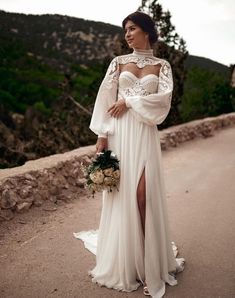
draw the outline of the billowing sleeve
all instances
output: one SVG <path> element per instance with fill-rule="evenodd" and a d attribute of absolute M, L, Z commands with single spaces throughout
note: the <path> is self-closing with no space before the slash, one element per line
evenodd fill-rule
<path fill-rule="evenodd" d="M 146 95 L 139 95 L 129 96 L 125 97 L 126 105 L 130 108 L 130 112 L 131 112 L 141 121 L 149 125 L 154 125 L 161 124 L 165 119 L 170 111 L 173 88 L 172 70 L 168 61 L 165 60 L 164 59 L 159 73 L 159 80 L 157 93 Z"/>
<path fill-rule="evenodd" d="M 117 56 L 111 62 L 100 86 L 97 94 L 93 111 L 89 127 L 94 133 L 100 137 L 107 137 L 108 134 L 113 134 L 113 118 L 106 111 L 116 102 L 118 83 L 119 67 Z"/>

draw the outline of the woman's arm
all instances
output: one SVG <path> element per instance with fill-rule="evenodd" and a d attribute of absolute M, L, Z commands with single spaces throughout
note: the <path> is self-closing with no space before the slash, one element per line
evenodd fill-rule
<path fill-rule="evenodd" d="M 113 120 L 111 116 L 107 112 L 110 107 L 115 103 L 117 96 L 118 81 L 119 71 L 117 57 L 111 61 L 104 78 L 99 88 L 96 99 L 91 120 L 89 128 L 100 138 L 104 138 L 113 133 Z"/>
<path fill-rule="evenodd" d="M 96 147 L 96 153 L 102 152 L 103 150 L 108 148 L 108 144 L 107 137 L 99 137 L 97 138 Z"/>

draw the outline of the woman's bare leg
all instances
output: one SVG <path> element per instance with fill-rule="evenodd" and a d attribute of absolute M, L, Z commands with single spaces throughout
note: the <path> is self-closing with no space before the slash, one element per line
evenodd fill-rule
<path fill-rule="evenodd" d="M 139 182 L 137 189 L 137 196 L 138 206 L 140 214 L 142 227 L 144 236 L 145 234 L 145 222 L 146 204 L 146 191 L 145 174 L 145 169 L 144 169 L 140 179 Z"/>

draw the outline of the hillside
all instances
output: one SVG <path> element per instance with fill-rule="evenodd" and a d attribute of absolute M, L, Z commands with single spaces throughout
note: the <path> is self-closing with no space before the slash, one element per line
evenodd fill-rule
<path fill-rule="evenodd" d="M 228 78 L 229 78 L 230 74 L 229 67 L 225 65 L 212 60 L 208 58 L 193 55 L 189 55 L 186 60 L 185 63 L 186 69 L 190 69 L 195 66 L 204 69 L 214 71 L 223 75 Z"/>
<path fill-rule="evenodd" d="M 95 137 L 88 128 L 94 100 L 108 63 L 112 57 L 119 53 L 123 36 L 122 28 L 114 25 L 61 15 L 30 15 L 0 11 L 0 168 L 15 166 L 23 163 L 29 159 L 33 159 L 52 154 L 64 152 L 82 146 L 94 143 Z M 229 81 L 229 68 L 223 65 L 206 58 L 188 55 L 185 66 L 189 75 L 186 79 L 186 93 L 196 88 L 205 88 L 198 85 L 194 86 L 190 78 L 194 78 L 195 67 L 201 70 L 209 71 L 216 75 L 216 83 L 222 80 Z M 192 103 L 187 98 L 187 104 L 182 106 L 186 121 L 192 115 L 198 117 L 206 115 L 207 111 L 200 114 L 191 112 Z M 86 107 L 87 111 L 82 110 L 78 103 Z M 213 85 L 215 81 L 207 81 Z"/>
<path fill-rule="evenodd" d="M 120 27 L 112 25 L 106 23 L 98 22 L 60 15 L 29 15 L 17 13 L 11 13 L 0 11 L 0 42 L 2 46 L 1 54 L 10 47 L 15 46 L 21 52 L 26 51 L 31 57 L 33 56 L 41 62 L 45 62 L 48 65 L 56 68 L 60 70 L 64 70 L 73 63 L 86 64 L 104 59 L 114 55 L 116 42 L 122 31 Z"/>
<path fill-rule="evenodd" d="M 78 63 L 79 64 L 89 65 L 96 63 L 114 56 L 116 51 L 118 50 L 117 41 L 123 37 L 123 32 L 121 27 L 115 26 L 107 23 L 99 22 L 55 14 L 55 15 L 45 14 L 47 15 L 29 15 L 17 13 L 10 13 L 0 10 L 0 34 L 1 50 L 0 55 L 6 54 L 8 47 L 18 46 L 17 50 L 22 53 L 24 51 L 29 57 L 34 57 L 40 61 L 45 63 L 60 70 L 65 70 L 69 65 Z M 227 66 L 207 58 L 188 54 L 185 65 L 187 69 L 196 66 L 213 70 L 221 73 L 225 75 L 229 75 L 229 69 Z"/>

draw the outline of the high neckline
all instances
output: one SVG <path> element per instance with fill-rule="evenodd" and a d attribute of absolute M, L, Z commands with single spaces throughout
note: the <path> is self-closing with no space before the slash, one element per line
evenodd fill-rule
<path fill-rule="evenodd" d="M 132 54 L 135 56 L 146 57 L 153 57 L 153 49 L 141 50 L 143 49 L 134 49 Z"/>

